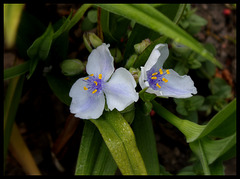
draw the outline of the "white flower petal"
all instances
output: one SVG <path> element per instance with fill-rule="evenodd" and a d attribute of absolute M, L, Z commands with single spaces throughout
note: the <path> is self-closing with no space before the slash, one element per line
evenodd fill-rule
<path fill-rule="evenodd" d="M 187 75 L 181 76 L 176 72 L 174 70 L 170 69 L 170 74 L 166 74 L 164 77 L 168 80 L 168 82 L 163 84 L 160 90 L 162 91 L 162 96 L 180 98 L 187 98 L 192 96 L 192 94 L 196 94 L 197 92 L 197 90 L 195 86 L 194 87 L 194 83 L 191 78 L 191 77 Z"/>
<path fill-rule="evenodd" d="M 142 89 L 143 89 L 150 86 L 149 85 L 149 84 L 147 80 L 147 75 L 144 67 L 141 67 L 141 74 L 139 78 L 139 83 Z"/>
<path fill-rule="evenodd" d="M 97 75 L 102 74 L 102 79 L 105 81 L 107 81 L 110 77 L 112 74 L 114 70 L 113 61 L 114 60 L 108 48 L 110 45 L 108 44 L 107 46 L 104 42 L 103 44 L 99 46 L 91 52 L 91 53 L 88 58 L 88 61 L 86 66 L 86 70 L 89 75 L 92 74 Z"/>
<path fill-rule="evenodd" d="M 133 77 L 130 72 L 123 68 L 118 68 L 113 74 L 110 80 L 105 84 L 104 89 L 103 89 L 106 96 L 107 103 L 110 110 L 112 110 L 115 108 L 119 111 L 123 110 L 132 103 L 137 101 L 139 97 L 137 92 L 135 91 L 136 83 Z"/>
<path fill-rule="evenodd" d="M 146 71 L 150 70 L 155 64 L 157 69 L 162 68 L 163 65 L 165 61 L 168 57 L 169 53 L 168 46 L 167 44 L 159 44 L 155 46 L 150 55 L 147 61 L 144 66 Z"/>
<path fill-rule="evenodd" d="M 78 97 L 85 92 L 84 88 L 82 87 L 86 86 L 87 83 L 83 80 L 85 78 L 81 78 L 77 80 L 72 86 L 70 90 L 69 95 L 71 97 Z"/>
<path fill-rule="evenodd" d="M 70 112 L 76 115 L 74 116 L 77 117 L 84 119 L 95 119 L 99 118 L 102 114 L 104 109 L 105 103 L 104 93 L 94 94 L 93 94 L 87 90 L 83 90 L 85 89 L 83 88 L 86 84 L 86 82 L 82 79 L 84 78 L 81 78 L 75 82 L 72 87 L 70 91 L 69 96 L 72 97 L 72 101 L 70 107 Z"/>
<path fill-rule="evenodd" d="M 97 98 L 93 97 L 93 95 L 89 95 L 87 100 L 85 101 L 80 100 L 82 99 L 77 98 L 73 98 L 72 102 L 70 107 L 71 113 L 75 113 L 75 117 L 78 117 L 84 119 L 95 119 L 99 118 L 102 114 L 105 106 L 105 99 L 103 93 L 100 94 L 99 93 Z"/>

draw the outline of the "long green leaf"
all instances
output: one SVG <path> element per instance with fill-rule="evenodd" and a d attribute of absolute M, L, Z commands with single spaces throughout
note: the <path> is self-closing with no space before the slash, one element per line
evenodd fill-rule
<path fill-rule="evenodd" d="M 44 33 L 34 41 L 32 45 L 28 48 L 27 53 L 31 60 L 30 61 L 30 71 L 28 76 L 28 80 L 29 79 L 35 70 L 39 61 L 41 60 L 45 60 L 48 56 L 51 46 L 53 38 L 54 32 L 51 24 L 49 24 L 49 25 Z"/>
<path fill-rule="evenodd" d="M 22 89 L 24 81 L 24 75 L 20 76 L 19 76 L 12 79 L 11 80 L 9 84 L 7 92 L 5 97 L 4 104 L 4 159 L 5 159 L 7 152 L 8 147 L 12 129 L 18 107 L 22 92 Z"/>
<path fill-rule="evenodd" d="M 202 144 L 201 140 L 197 140 L 195 141 L 190 143 L 190 147 L 191 149 L 198 158 L 199 158 L 202 165 L 203 169 L 205 175 L 209 175 L 211 174 L 207 161 L 206 155 L 204 150 Z"/>
<path fill-rule="evenodd" d="M 15 42 L 17 32 L 19 23 L 20 21 L 22 12 L 24 8 L 24 4 L 4 4 L 4 37 L 6 45 L 9 48 L 13 47 L 13 46 Z"/>
<path fill-rule="evenodd" d="M 117 165 L 112 156 L 110 152 L 102 138 L 101 137 L 102 142 L 98 152 L 98 155 L 95 162 L 94 167 L 92 171 L 92 175 L 114 175 L 117 169 Z"/>
<path fill-rule="evenodd" d="M 97 130 L 97 129 L 91 122 L 87 121 L 86 120 L 85 124 L 81 140 L 81 144 L 80 146 L 78 158 L 76 168 L 75 175 L 90 175 L 92 172 L 94 166 L 95 160 L 97 156 L 97 151 L 98 151 L 101 144 L 101 136 Z"/>
<path fill-rule="evenodd" d="M 135 21 L 138 23 L 143 25 L 165 35 L 170 38 L 189 47 L 193 50 L 220 67 L 221 69 L 222 67 L 221 63 L 216 60 L 212 55 L 212 54 L 205 49 L 200 43 L 178 26 L 175 24 L 160 12 L 150 5 L 146 4 L 95 4 L 98 6 L 113 13 L 115 13 L 119 15 L 125 16 L 125 17 Z"/>
<path fill-rule="evenodd" d="M 208 164 L 211 164 L 217 159 L 221 156 L 228 152 L 230 150 L 236 145 L 236 133 L 228 137 L 218 140 L 212 140 L 206 137 L 202 138 L 201 140 L 203 149 L 205 152 L 205 153 L 207 160 Z"/>
<path fill-rule="evenodd" d="M 118 111 L 114 110 L 109 112 L 105 112 L 99 119 L 95 120 L 91 120 L 97 127 L 99 130 L 105 142 L 121 172 L 124 175 L 146 175 L 147 173 L 141 156 L 138 150 L 136 143 L 134 134 L 131 128 L 127 122 Z"/>
<path fill-rule="evenodd" d="M 231 117 L 235 117 L 236 119 L 236 115 L 232 115 L 236 113 L 236 98 L 234 99 L 223 109 L 219 112 L 210 120 L 205 128 L 201 133 L 199 136 L 200 139 L 201 137 L 205 136 L 211 132 L 224 122 L 224 121 L 229 120 L 230 115 Z"/>
<path fill-rule="evenodd" d="M 144 112 L 143 105 L 139 106 L 141 105 L 139 104 L 136 109 L 136 116 L 133 122 L 132 127 L 135 135 L 138 148 L 141 154 L 147 170 L 148 175 L 159 175 L 160 173 L 160 168 L 158 158 L 156 143 L 155 137 L 151 120 L 149 114 L 144 114 Z"/>
<path fill-rule="evenodd" d="M 10 79 L 18 76 L 24 74 L 29 71 L 29 69 L 30 61 L 25 62 L 23 63 L 12 67 L 4 70 L 4 80 Z"/>
<path fill-rule="evenodd" d="M 231 102 L 223 109 L 218 113 L 209 121 L 207 125 L 199 125 L 190 121 L 181 119 L 177 117 L 155 101 L 154 100 L 152 101 L 154 109 L 157 113 L 169 122 L 178 128 L 185 136 L 187 140 L 187 142 L 191 142 L 198 139 L 203 137 L 215 130 L 217 127 L 227 120 L 229 120 L 229 116 L 234 117 L 233 113 L 236 113 L 236 99 L 235 99 Z"/>
<path fill-rule="evenodd" d="M 126 63 L 127 58 L 134 53 L 134 45 L 137 43 L 139 43 L 143 40 L 147 38 L 151 40 L 152 41 L 156 40 L 160 35 L 159 33 L 151 29 L 136 23 L 133 29 L 126 45 L 126 49 L 125 49 L 123 62 Z M 161 6 L 157 8 L 161 11 L 163 11 L 162 13 L 175 23 L 177 24 L 180 19 L 185 8 L 185 5 L 180 4 L 170 4 L 166 5 L 166 4 L 163 6 Z M 164 43 L 164 41 L 160 42 L 158 43 Z M 175 10 L 178 9 L 177 11 Z"/>
<path fill-rule="evenodd" d="M 75 175 L 111 175 L 115 174 L 117 167 L 117 166 L 110 153 L 98 130 L 94 124 L 93 124 L 89 121 L 85 121 L 85 123 L 81 140 L 81 142 L 76 166 Z"/>
<path fill-rule="evenodd" d="M 72 19 L 70 21 L 65 29 L 67 31 L 69 31 L 75 24 L 76 26 L 77 21 L 78 23 L 79 21 L 82 17 L 83 15 L 87 10 L 89 8 L 93 5 L 91 4 L 83 4 L 74 15 Z"/>

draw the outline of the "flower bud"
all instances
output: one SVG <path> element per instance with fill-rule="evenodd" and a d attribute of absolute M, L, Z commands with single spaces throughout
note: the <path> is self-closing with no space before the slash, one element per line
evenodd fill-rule
<path fill-rule="evenodd" d="M 73 76 L 81 73 L 85 68 L 83 64 L 80 60 L 76 59 L 66 59 L 68 60 L 64 60 L 61 64 L 62 73 L 66 76 Z"/>
<path fill-rule="evenodd" d="M 174 41 L 173 40 L 172 46 L 173 50 L 178 53 L 185 53 L 189 51 L 190 49 L 186 46 L 182 44 L 178 43 Z"/>
<path fill-rule="evenodd" d="M 110 48 L 110 52 L 113 57 L 114 57 L 114 61 L 117 63 L 120 63 L 118 62 L 122 61 L 123 58 L 122 57 L 121 51 L 117 48 Z"/>
<path fill-rule="evenodd" d="M 95 33 L 89 32 L 85 33 L 83 35 L 83 40 L 85 45 L 89 52 L 91 52 L 93 48 L 96 48 L 102 44 L 102 41 Z"/>
<path fill-rule="evenodd" d="M 129 57 L 128 61 L 126 63 L 125 68 L 130 69 L 134 64 L 138 56 L 137 54 L 133 54 L 133 55 Z"/>
<path fill-rule="evenodd" d="M 139 43 L 134 45 L 135 52 L 138 54 L 141 54 L 151 43 L 152 42 L 148 39 L 143 40 L 141 43 Z"/>
<path fill-rule="evenodd" d="M 136 81 L 137 84 L 139 79 L 139 78 L 141 74 L 141 71 L 139 69 L 131 68 L 130 67 L 129 71 L 132 75 L 133 76 L 135 81 Z"/>

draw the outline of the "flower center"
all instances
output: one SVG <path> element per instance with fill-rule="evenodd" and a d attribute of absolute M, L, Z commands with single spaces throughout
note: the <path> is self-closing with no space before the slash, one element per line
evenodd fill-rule
<path fill-rule="evenodd" d="M 86 86 L 83 87 L 85 91 L 86 90 L 90 91 L 92 94 L 99 93 L 102 91 L 103 84 L 102 75 L 103 74 L 99 74 L 97 77 L 92 74 L 91 73 L 88 77 L 84 78 L 84 81 L 87 83 Z"/>
<path fill-rule="evenodd" d="M 169 82 L 168 81 L 165 77 L 166 74 L 170 74 L 169 70 L 165 70 L 164 72 L 161 68 L 157 71 L 152 70 L 152 69 L 147 72 L 147 79 L 151 88 L 155 90 L 159 90 L 164 84 L 165 83 Z"/>

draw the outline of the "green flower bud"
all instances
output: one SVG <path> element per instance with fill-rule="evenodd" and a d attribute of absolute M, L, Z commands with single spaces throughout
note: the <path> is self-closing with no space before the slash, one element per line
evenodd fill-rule
<path fill-rule="evenodd" d="M 129 71 L 133 76 L 136 82 L 137 83 L 138 83 L 140 75 L 141 75 L 141 71 L 139 69 L 131 68 L 130 67 Z"/>
<path fill-rule="evenodd" d="M 88 32 L 86 33 L 84 33 L 83 36 L 83 40 L 85 45 L 89 52 L 91 52 L 93 48 L 97 48 L 99 46 L 103 43 L 101 39 L 96 35 L 94 34 L 96 33 Z"/>
<path fill-rule="evenodd" d="M 137 54 L 132 54 L 134 55 L 130 56 L 125 66 L 125 68 L 130 69 L 134 64 L 138 56 Z"/>
<path fill-rule="evenodd" d="M 117 48 L 110 48 L 110 52 L 113 57 L 114 57 L 114 61 L 117 63 L 120 63 L 118 62 L 122 61 L 123 58 L 122 57 L 121 51 Z"/>
<path fill-rule="evenodd" d="M 186 46 L 182 44 L 178 43 L 174 41 L 173 40 L 172 46 L 173 50 L 178 53 L 182 53 L 180 54 L 188 52 L 188 51 L 191 49 Z"/>
<path fill-rule="evenodd" d="M 135 52 L 138 54 L 141 54 L 151 43 L 152 42 L 148 39 L 143 40 L 141 43 L 139 43 L 134 45 Z"/>
<path fill-rule="evenodd" d="M 66 59 L 68 60 L 64 60 L 61 64 L 60 67 L 61 65 L 62 73 L 66 76 L 73 76 L 81 73 L 85 68 L 83 64 L 80 60 L 76 59 Z"/>

